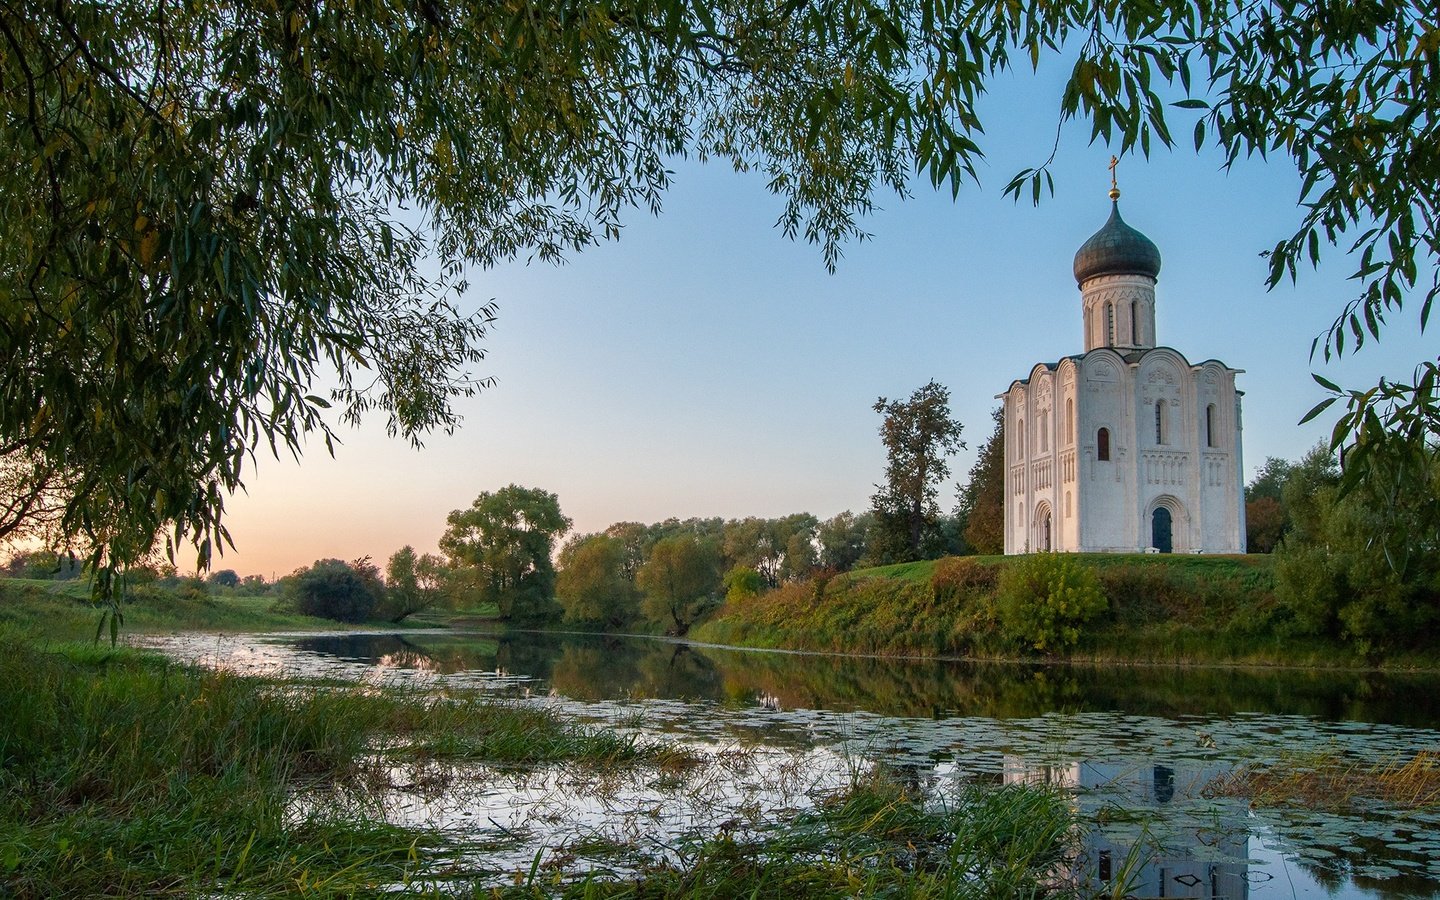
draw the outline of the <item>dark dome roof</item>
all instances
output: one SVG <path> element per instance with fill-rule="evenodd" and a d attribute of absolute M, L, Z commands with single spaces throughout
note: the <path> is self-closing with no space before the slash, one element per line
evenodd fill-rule
<path fill-rule="evenodd" d="M 1124 222 L 1120 215 L 1117 202 L 1112 205 L 1112 212 L 1106 224 L 1086 241 L 1075 254 L 1073 271 L 1078 284 L 1082 284 L 1091 278 L 1102 275 L 1133 274 L 1156 278 L 1161 267 L 1161 257 L 1157 246 L 1144 235 Z"/>

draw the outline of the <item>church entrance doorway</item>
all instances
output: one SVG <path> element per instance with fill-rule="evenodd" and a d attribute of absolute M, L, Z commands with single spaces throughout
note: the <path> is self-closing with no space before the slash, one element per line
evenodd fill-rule
<path fill-rule="evenodd" d="M 1041 543 L 1041 550 L 1047 552 L 1052 551 L 1052 518 L 1048 508 L 1044 514 L 1042 526 Z"/>
<path fill-rule="evenodd" d="M 1172 516 L 1170 510 L 1163 506 L 1158 506 L 1152 514 L 1152 546 L 1162 553 L 1171 553 L 1173 549 L 1172 540 Z"/>

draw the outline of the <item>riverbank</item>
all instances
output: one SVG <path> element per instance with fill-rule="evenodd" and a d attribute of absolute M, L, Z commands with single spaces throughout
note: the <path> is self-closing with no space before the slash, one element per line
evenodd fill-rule
<path fill-rule="evenodd" d="M 1384 656 L 1362 654 L 1342 641 L 1298 634 L 1291 615 L 1276 599 L 1272 557 L 1264 555 L 1218 556 L 1067 554 L 1067 559 L 1092 574 L 1104 599 L 1104 609 L 1078 629 L 1072 646 L 1042 653 L 1005 632 L 998 589 L 1003 572 L 1026 557 L 965 557 L 901 564 L 792 583 L 759 595 L 728 601 L 688 635 L 696 641 L 746 647 L 905 656 L 951 656 L 983 659 L 1045 658 L 1107 663 L 1246 665 L 1351 668 L 1440 669 L 1440 651 L 1433 647 L 1413 647 Z"/>
<path fill-rule="evenodd" d="M 855 768 L 849 778 L 795 808 L 748 814 L 722 827 L 695 832 L 673 847 L 644 840 L 601 846 L 583 835 L 578 846 L 484 821 L 445 820 L 445 810 L 516 784 L 577 784 L 580 803 L 601 802 L 609 815 L 634 816 L 637 836 L 653 828 L 649 803 L 617 811 L 617 785 L 633 781 L 648 792 L 693 789 L 710 800 L 727 780 L 754 780 L 754 762 L 746 752 L 706 753 L 669 738 L 641 737 L 635 729 L 581 725 L 544 703 L 499 700 L 474 690 L 286 677 L 262 678 L 188 666 L 127 648 L 42 642 L 0 627 L 0 895 L 19 898 L 243 895 L 249 897 L 425 896 L 726 898 L 755 892 L 809 898 L 845 894 L 927 898 L 1024 894 L 1068 895 L 1045 887 L 1073 846 L 1077 818 L 1060 791 L 1044 787 L 977 785 L 937 806 L 883 768 Z M 572 868 L 577 854 L 613 862 L 590 870 Z"/>

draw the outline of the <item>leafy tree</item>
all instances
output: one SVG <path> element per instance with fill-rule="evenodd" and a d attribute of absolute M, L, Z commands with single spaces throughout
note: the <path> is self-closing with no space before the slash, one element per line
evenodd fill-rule
<path fill-rule="evenodd" d="M 866 554 L 866 537 L 873 517 L 867 512 L 858 516 L 847 510 L 818 525 L 816 535 L 819 544 L 818 561 L 820 567 L 838 572 L 849 571 Z"/>
<path fill-rule="evenodd" d="M 1297 467 L 1293 464 L 1277 457 L 1268 457 L 1258 470 L 1255 477 L 1245 488 L 1247 547 L 1250 552 L 1271 553 L 1289 528 L 1289 515 L 1283 502 L 1283 488 Z"/>
<path fill-rule="evenodd" d="M 723 579 L 723 584 L 726 602 L 733 602 L 760 595 L 766 586 L 763 576 L 752 568 L 736 565 L 727 571 Z"/>
<path fill-rule="evenodd" d="M 948 389 L 933 380 L 915 391 L 907 401 L 878 399 L 873 408 L 885 418 L 879 430 L 887 452 L 886 481 L 871 498 L 875 524 L 870 541 L 872 559 L 879 563 L 907 561 L 939 555 L 937 488 L 949 476 L 947 457 L 965 446 L 960 436 L 963 425 L 950 417 Z"/>
<path fill-rule="evenodd" d="M 621 212 L 633 206 L 656 210 L 670 176 L 665 161 L 687 151 L 764 171 L 782 200 L 785 232 L 819 243 L 831 265 L 879 183 L 902 190 L 917 160 L 941 179 L 967 170 L 969 146 L 955 113 L 935 109 L 916 69 L 909 36 L 864 16 L 836 18 L 827 7 L 773 9 L 745 4 L 496 5 L 453 3 L 331 5 L 120 2 L 104 4 L 24 2 L 4 8 L 0 56 L 4 178 L 0 183 L 0 269 L 8 275 L 0 342 L 0 453 L 20 446 L 79 473 L 62 528 L 99 544 L 98 558 L 124 563 L 145 553 L 164 528 L 196 539 L 202 562 L 225 540 L 224 495 L 240 485 L 242 460 L 260 447 L 299 449 L 307 431 L 332 437 L 322 411 L 334 403 L 346 420 L 378 408 L 406 438 L 457 422 L 450 401 L 486 383 L 468 374 L 493 309 L 461 315 L 462 269 L 531 252 L 547 260 L 619 233 Z M 327 400 L 314 390 L 317 373 L 337 384 Z"/>
<path fill-rule="evenodd" d="M 222 569 L 210 573 L 206 580 L 207 586 L 227 588 L 234 588 L 240 584 L 240 576 L 232 569 Z"/>
<path fill-rule="evenodd" d="M 443 560 L 431 554 L 417 555 L 412 546 L 406 545 L 392 555 L 386 565 L 386 581 L 383 601 L 376 610 L 377 615 L 387 621 L 397 623 L 414 614 L 439 604 L 444 595 L 447 573 Z"/>
<path fill-rule="evenodd" d="M 73 470 L 58 466 L 44 454 L 27 448 L 19 448 L 0 456 L 0 545 L 12 545 L 38 542 L 53 546 L 64 542 L 59 525 L 71 496 L 74 479 Z"/>
<path fill-rule="evenodd" d="M 814 542 L 818 520 L 807 512 L 776 519 L 763 519 L 755 517 L 725 522 L 723 530 L 723 551 L 726 564 L 756 570 L 768 586 L 774 588 L 784 581 L 804 577 L 816 566 L 816 553 Z"/>
<path fill-rule="evenodd" d="M 334 559 L 318 560 L 310 567 L 295 571 L 290 582 L 291 600 L 296 610 L 302 614 L 354 623 L 367 620 L 381 598 L 382 586 L 376 569 L 367 558 L 350 563 Z"/>
<path fill-rule="evenodd" d="M 1003 408 L 998 408 L 991 413 L 994 425 L 990 436 L 980 450 L 978 456 L 969 473 L 969 479 L 959 492 L 955 516 L 970 552 L 990 556 L 1004 552 L 1004 523 L 1005 477 L 1003 419 Z"/>
<path fill-rule="evenodd" d="M 627 549 L 623 540 L 608 534 L 592 534 L 574 537 L 561 549 L 555 591 L 556 598 L 564 609 L 566 620 L 608 628 L 620 628 L 632 621 L 638 612 L 638 590 L 626 571 Z"/>
<path fill-rule="evenodd" d="M 1258 469 L 1255 478 L 1245 487 L 1245 499 L 1249 501 L 1265 498 L 1280 500 L 1286 483 L 1297 466 L 1278 457 L 1268 457 Z"/>
<path fill-rule="evenodd" d="M 1248 552 L 1257 553 L 1271 553 L 1279 544 L 1287 529 L 1289 522 L 1285 508 L 1280 500 L 1269 496 L 1261 496 L 1253 500 L 1248 500 L 1245 505 L 1247 541 Z"/>
<path fill-rule="evenodd" d="M 494 492 L 481 492 L 469 509 L 452 511 L 447 518 L 448 526 L 439 543 L 453 568 L 466 570 L 474 578 L 483 600 L 497 604 L 501 618 L 524 620 L 550 617 L 555 575 L 551 558 L 555 542 L 570 528 L 571 520 L 562 515 L 556 495 L 539 489 L 511 485 Z"/>
<path fill-rule="evenodd" d="M 1322 445 L 1296 467 L 1284 489 L 1285 501 L 1293 516 L 1293 527 L 1276 552 L 1276 596 L 1293 615 L 1297 630 L 1347 639 L 1364 653 L 1423 643 L 1440 621 L 1440 508 L 1440 454 L 1430 453 L 1428 489 L 1388 497 L 1382 492 L 1395 481 L 1373 478 L 1360 483 L 1353 491 L 1345 492 L 1333 460 Z M 1376 457 L 1374 474 L 1386 471 L 1379 466 L 1390 462 Z M 1402 440 L 1396 447 L 1403 452 L 1409 449 Z"/>
<path fill-rule="evenodd" d="M 819 522 L 812 514 L 802 513 L 785 517 L 778 522 L 778 536 L 784 538 L 784 552 L 779 574 L 781 581 L 794 581 L 808 577 L 818 566 L 817 533 Z"/>
<path fill-rule="evenodd" d="M 684 634 L 705 609 L 717 602 L 721 581 L 719 570 L 721 556 L 714 542 L 683 533 L 661 539 L 653 547 L 645 564 L 640 570 L 637 582 L 644 595 L 641 608 L 651 620 L 666 626 L 668 633 Z"/>
<path fill-rule="evenodd" d="M 0 266 L 7 288 L 0 298 L 0 453 L 35 453 L 46 467 L 74 472 L 58 530 L 96 546 L 95 563 L 140 560 L 162 535 L 195 540 L 202 565 L 227 538 L 222 516 L 246 455 L 266 447 L 298 451 L 308 431 L 332 437 L 322 411 L 333 402 L 344 419 L 377 409 L 407 438 L 457 422 L 450 401 L 485 384 L 470 373 L 493 308 L 460 314 L 461 269 L 531 252 L 546 260 L 618 233 L 627 207 L 658 209 L 672 156 L 688 152 L 766 173 L 786 233 L 820 244 L 830 265 L 882 186 L 904 192 L 912 171 L 958 193 L 982 154 L 979 97 L 1004 69 L 1060 56 L 1070 68 L 1057 115 L 1090 120 L 1092 139 L 1143 154 L 1193 123 L 1193 143 L 1217 142 L 1228 162 L 1254 152 L 1288 159 L 1301 175 L 1300 223 L 1269 252 L 1271 285 L 1338 245 L 1355 254 L 1358 291 L 1318 346 L 1328 358 L 1374 340 L 1408 302 L 1424 326 L 1440 286 L 1440 155 L 1434 154 L 1440 95 L 1433 9 L 1420 3 L 1237 4 L 1178 0 L 1136 4 L 1075 0 L 954 8 L 934 1 L 749 3 L 388 4 L 77 2 L 23 2 L 0 9 Z M 1347 406 L 1334 434 L 1355 480 L 1366 476 L 1382 433 L 1410 444 L 1412 461 L 1395 472 L 1422 480 L 1419 454 L 1440 436 L 1439 360 L 1425 359 L 1411 380 L 1354 392 L 1324 383 Z M 1052 180 L 1048 164 L 1018 172 L 1006 189 L 1038 200 Z M 337 380 L 328 399 L 315 393 L 316 374 Z"/>
<path fill-rule="evenodd" d="M 74 555 L 48 550 L 29 550 L 13 553 L 6 564 L 6 571 L 12 577 L 35 579 L 48 579 L 67 580 L 80 577 L 84 572 L 83 564 Z"/>
<path fill-rule="evenodd" d="M 628 522 L 614 523 L 605 530 L 606 535 L 619 541 L 622 549 L 621 566 L 624 577 L 633 582 L 648 553 L 650 547 L 653 543 L 649 529 L 640 523 Z"/>

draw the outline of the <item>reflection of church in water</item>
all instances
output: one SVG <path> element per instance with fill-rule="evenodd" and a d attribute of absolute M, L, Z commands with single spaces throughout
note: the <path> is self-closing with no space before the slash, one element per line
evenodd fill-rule
<path fill-rule="evenodd" d="M 1201 831 L 1168 834 L 1163 842 L 1152 844 L 1148 838 L 1137 845 L 1133 835 L 1108 836 L 1104 828 L 1086 829 L 1082 851 L 1076 858 L 1069 879 L 1085 896 L 1111 896 L 1119 887 L 1127 898 L 1190 898 L 1194 900 L 1249 900 L 1252 878 L 1270 879 L 1268 873 L 1251 873 L 1248 861 L 1249 837 L 1237 809 L 1228 816 L 1216 808 L 1209 828 Z M 1074 794 L 1087 820 L 1096 816 L 1101 807 L 1127 810 L 1139 817 L 1146 809 L 1162 813 L 1170 804 L 1192 801 L 1202 786 L 1228 771 L 1223 767 L 1182 769 L 1160 764 L 1147 765 L 1076 762 L 1055 766 L 1036 765 L 1007 756 L 1004 780 L 1006 784 L 1047 784 L 1062 787 Z"/>
<path fill-rule="evenodd" d="M 1073 271 L 1082 295 L 1085 353 L 1035 365 L 1027 379 L 1015 381 L 1003 396 L 1006 471 L 1005 554 L 1039 551 L 1244 553 L 1240 395 L 1234 386 L 1237 371 L 1213 359 L 1193 365 L 1178 351 L 1156 343 L 1155 287 L 1162 260 L 1154 243 L 1121 219 L 1113 181 L 1111 218 L 1076 253 Z"/>

